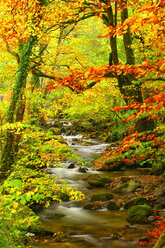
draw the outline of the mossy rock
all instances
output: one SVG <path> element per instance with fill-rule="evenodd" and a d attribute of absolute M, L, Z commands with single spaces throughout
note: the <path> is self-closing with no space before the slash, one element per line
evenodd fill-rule
<path fill-rule="evenodd" d="M 85 210 L 93 210 L 102 209 L 106 206 L 105 205 L 102 201 L 94 201 L 96 202 L 87 203 L 84 207 Z"/>
<path fill-rule="evenodd" d="M 100 179 L 103 183 L 108 184 L 109 184 L 113 181 L 112 180 L 106 177 Z"/>
<path fill-rule="evenodd" d="M 121 183 L 128 183 L 130 181 L 130 177 L 124 176 L 123 177 L 122 176 L 120 180 L 123 182 Z"/>
<path fill-rule="evenodd" d="M 139 183 L 133 180 L 130 180 L 130 181 L 126 189 L 125 188 L 126 193 L 131 193 L 136 191 L 136 189 L 141 185 Z"/>
<path fill-rule="evenodd" d="M 113 201 L 109 201 L 108 206 L 107 204 L 107 209 L 110 210 L 118 210 L 121 208 Z"/>
<path fill-rule="evenodd" d="M 82 180 L 85 181 L 89 181 L 95 179 L 101 179 L 100 175 L 96 174 L 92 174 L 88 176 L 83 178 Z"/>
<path fill-rule="evenodd" d="M 99 201 L 105 201 L 113 199 L 115 197 L 111 194 L 95 194 L 97 195 L 93 195 L 91 199 L 92 202 Z"/>
<path fill-rule="evenodd" d="M 131 223 L 132 224 L 134 223 L 139 224 L 143 224 L 148 223 L 148 219 L 147 218 L 152 214 L 151 209 L 151 207 L 145 204 L 146 205 L 136 205 L 129 208 L 128 213 L 127 221 Z"/>
<path fill-rule="evenodd" d="M 104 187 L 105 185 L 105 183 L 104 183 L 98 179 L 92 179 L 88 181 L 89 185 L 95 187 Z"/>
<path fill-rule="evenodd" d="M 165 207 L 165 198 L 163 198 L 165 197 L 161 198 L 157 200 L 156 200 L 154 208 L 157 209 L 164 209 Z"/>
<path fill-rule="evenodd" d="M 128 186 L 128 183 L 125 183 L 120 186 L 114 188 L 113 191 L 113 192 L 119 194 L 117 193 L 121 193 L 125 192 Z"/>
<path fill-rule="evenodd" d="M 90 146 L 94 144 L 92 141 L 85 141 L 80 144 L 83 146 Z"/>
<path fill-rule="evenodd" d="M 96 187 L 105 187 L 105 185 L 112 182 L 109 178 L 102 178 L 98 179 L 94 178 L 92 180 L 91 178 L 88 182 L 91 186 Z"/>
<path fill-rule="evenodd" d="M 149 202 L 146 198 L 142 197 L 135 197 L 127 201 L 124 207 L 125 209 L 129 209 L 131 206 L 138 205 L 142 205 L 150 203 Z"/>

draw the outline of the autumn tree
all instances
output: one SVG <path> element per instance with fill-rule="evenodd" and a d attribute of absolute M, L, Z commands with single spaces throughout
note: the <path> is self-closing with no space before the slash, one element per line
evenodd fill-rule
<path fill-rule="evenodd" d="M 119 88 L 128 106 L 134 102 L 143 103 L 144 94 L 142 95 L 141 87 L 143 82 L 152 82 L 163 81 L 164 63 L 162 58 L 162 54 L 164 43 L 163 35 L 164 31 L 162 21 L 164 17 L 164 13 L 162 9 L 162 4 L 154 3 L 147 3 L 139 1 L 101 1 L 97 2 L 93 1 L 71 1 L 54 3 L 54 1 L 35 1 L 11 1 L 7 1 L 2 1 L 1 8 L 4 12 L 4 16 L 1 20 L 1 24 L 0 35 L 6 46 L 7 51 L 13 55 L 17 60 L 18 64 L 17 79 L 14 87 L 7 118 L 7 122 L 12 123 L 23 120 L 25 105 L 24 89 L 25 89 L 29 71 L 36 77 L 48 78 L 49 82 L 46 91 L 54 88 L 54 81 L 58 84 L 62 85 L 76 92 L 80 92 L 92 87 L 101 80 L 106 77 L 117 79 Z M 101 19 L 105 27 L 101 36 L 102 38 L 109 37 L 110 41 L 110 51 L 108 63 L 94 68 L 87 66 L 83 68 L 70 68 L 66 65 L 67 70 L 59 72 L 56 67 L 56 62 L 54 64 L 48 64 L 44 67 L 42 56 L 43 49 L 47 50 L 55 31 L 59 29 L 62 37 L 73 30 L 75 24 L 94 16 Z M 14 137 L 9 128 L 7 132 L 6 141 L 2 156 L 2 169 L 4 173 L 9 169 L 14 160 L 15 152 L 14 141 Z M 125 64 L 120 64 L 118 37 L 123 36 Z M 148 49 L 153 51 L 154 59 L 148 57 Z M 60 56 L 58 52 L 52 57 L 57 61 Z M 139 46 L 142 53 L 136 52 Z M 16 140 L 17 145 L 20 140 Z M 60 39 L 58 44 L 62 43 Z M 139 64 L 135 64 L 136 60 Z M 50 49 L 46 55 L 49 54 Z"/>
<path fill-rule="evenodd" d="M 18 65 L 17 76 L 13 91 L 12 97 L 10 103 L 9 109 L 7 113 L 6 121 L 11 124 L 15 122 L 22 122 L 23 118 L 25 107 L 24 91 L 26 87 L 27 80 L 31 59 L 32 50 L 35 45 L 37 41 L 37 32 L 39 32 L 40 27 L 40 23 L 42 19 L 43 14 L 43 10 L 47 3 L 48 2 L 44 0 L 39 1 L 2 1 L 1 6 L 4 10 L 4 16 L 1 20 L 1 26 L 0 33 L 1 37 L 6 45 L 7 51 L 16 57 Z M 6 173 L 11 167 L 14 161 L 14 136 L 10 129 L 7 129 L 6 140 L 2 153 L 2 168 L 1 166 L 2 173 Z M 30 13 L 30 16 L 27 14 Z"/>
<path fill-rule="evenodd" d="M 106 27 L 103 31 L 102 37 L 109 37 L 110 43 L 109 63 L 107 60 L 107 67 L 105 71 L 105 66 L 102 67 L 102 73 L 99 67 L 99 71 L 85 67 L 84 73 L 81 69 L 80 75 L 78 70 L 72 71 L 72 75 L 58 80 L 58 77 L 54 75 L 47 75 L 36 69 L 32 72 L 42 77 L 53 79 L 68 87 L 73 91 L 81 91 L 92 87 L 103 77 L 112 77 L 117 79 L 119 88 L 125 100 L 128 105 L 135 101 L 136 102 L 142 103 L 145 96 L 142 94 L 141 89 L 142 84 L 145 80 L 149 80 L 150 74 L 151 72 L 150 67 L 155 65 L 158 61 L 158 57 L 162 61 L 162 55 L 159 49 L 163 50 L 163 32 L 162 19 L 164 15 L 161 4 L 153 3 L 147 3 L 139 1 L 100 1 L 97 3 L 94 1 L 80 1 L 79 4 L 75 1 L 67 2 L 68 3 L 63 2 L 65 9 L 68 5 L 71 7 L 76 6 L 75 10 L 70 15 L 64 14 L 62 19 L 59 19 L 58 25 L 69 25 L 74 24 L 94 16 L 102 20 Z M 125 57 L 125 61 L 126 67 L 122 66 L 120 62 L 124 60 L 119 55 L 119 36 L 123 36 L 123 46 L 124 48 L 122 57 Z M 148 55 L 149 51 L 157 60 L 153 61 Z M 163 80 L 160 76 L 154 76 L 154 81 Z M 147 72 L 145 73 L 140 72 L 143 68 Z M 155 40 L 157 40 L 157 45 L 155 44 Z M 156 74 L 154 70 L 151 73 Z M 149 29 L 151 33 L 147 33 Z M 136 51 L 138 47 L 140 51 Z M 93 83 L 89 83 L 92 79 Z M 139 62 L 139 67 L 136 66 Z M 88 69 L 90 72 L 86 73 Z"/>

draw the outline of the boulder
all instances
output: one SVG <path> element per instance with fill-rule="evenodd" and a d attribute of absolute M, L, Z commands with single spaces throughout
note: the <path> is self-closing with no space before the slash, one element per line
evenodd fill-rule
<path fill-rule="evenodd" d="M 68 166 L 67 168 L 70 169 L 72 169 L 76 167 L 76 164 L 73 162 L 71 162 Z"/>
<path fill-rule="evenodd" d="M 154 205 L 154 209 L 164 209 L 165 207 L 165 197 L 164 197 L 162 198 L 161 198 L 157 200 L 156 201 Z"/>
<path fill-rule="evenodd" d="M 126 182 L 130 181 L 130 177 L 122 176 L 124 177 L 120 177 L 122 178 L 120 180 L 124 183 L 128 183 Z"/>
<path fill-rule="evenodd" d="M 78 172 L 83 173 L 85 173 L 89 170 L 85 167 L 79 167 Z"/>
<path fill-rule="evenodd" d="M 149 216 L 148 218 L 148 222 L 154 222 L 155 220 L 155 216 Z"/>
<path fill-rule="evenodd" d="M 141 197 L 135 197 L 131 199 L 130 199 L 125 203 L 124 207 L 125 209 L 129 209 L 131 206 L 138 205 L 148 204 L 149 202 L 146 198 L 139 196 Z"/>
<path fill-rule="evenodd" d="M 96 179 L 98 178 L 92 178 L 94 179 L 90 179 L 88 182 L 90 186 L 97 187 L 105 187 L 106 184 L 108 184 L 112 182 L 109 178 L 100 178 Z"/>
<path fill-rule="evenodd" d="M 105 208 L 105 204 L 104 203 L 100 201 L 96 201 L 96 202 L 87 203 L 84 207 L 85 210 L 94 210 L 101 209 Z"/>
<path fill-rule="evenodd" d="M 128 211 L 128 214 L 127 221 L 131 223 L 132 224 L 136 223 L 137 224 L 144 224 L 148 223 L 148 217 L 152 214 L 151 207 L 147 205 L 136 205 L 131 207 L 130 207 Z"/>
<path fill-rule="evenodd" d="M 113 199 L 115 197 L 111 194 L 95 194 L 97 195 L 93 195 L 91 198 L 92 203 L 93 202 L 98 201 L 105 201 Z"/>
<path fill-rule="evenodd" d="M 156 188 L 153 194 L 153 196 L 158 197 L 165 196 L 165 188 Z"/>
<path fill-rule="evenodd" d="M 122 236 L 118 233 L 114 233 L 107 236 L 108 237 L 103 237 L 102 240 L 117 240 L 122 238 Z"/>
<path fill-rule="evenodd" d="M 93 175 L 90 175 L 82 179 L 84 181 L 88 181 L 92 179 L 100 179 L 101 178 L 100 175 L 96 174 L 91 174 Z"/>
<path fill-rule="evenodd" d="M 121 208 L 113 201 L 109 201 L 108 206 L 107 204 L 107 209 L 110 210 L 118 210 Z"/>
<path fill-rule="evenodd" d="M 136 189 L 141 185 L 139 183 L 133 180 L 130 180 L 130 181 L 127 188 L 124 190 L 128 193 L 131 193 L 135 191 L 136 191 Z"/>
<path fill-rule="evenodd" d="M 121 185 L 114 188 L 113 191 L 115 193 L 125 193 L 126 191 L 127 186 L 128 188 L 128 183 L 125 183 Z"/>

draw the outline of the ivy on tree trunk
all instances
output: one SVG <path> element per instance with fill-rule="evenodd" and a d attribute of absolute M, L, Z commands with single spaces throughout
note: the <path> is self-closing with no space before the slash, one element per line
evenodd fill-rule
<path fill-rule="evenodd" d="M 19 56 L 20 60 L 19 62 L 17 74 L 17 78 L 14 86 L 11 100 L 9 108 L 7 115 L 7 122 L 11 124 L 18 121 L 22 121 L 23 119 L 24 109 L 20 109 L 25 107 L 23 107 L 22 103 L 23 105 L 23 93 L 26 86 L 26 82 L 28 74 L 30 61 L 30 58 L 33 46 L 34 46 L 36 38 L 32 36 L 25 44 L 20 44 L 19 49 Z M 4 146 L 2 152 L 1 172 L 3 173 L 3 177 L 6 177 L 11 168 L 11 166 L 14 162 L 15 155 L 14 142 L 15 137 L 13 133 L 9 128 L 6 132 L 6 137 Z"/>

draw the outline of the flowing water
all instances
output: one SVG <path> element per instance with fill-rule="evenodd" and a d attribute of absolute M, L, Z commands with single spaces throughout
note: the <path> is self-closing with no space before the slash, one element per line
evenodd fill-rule
<path fill-rule="evenodd" d="M 50 248 L 54 247 L 65 248 L 91 248 L 95 247 L 102 248 L 134 248 L 138 247 L 136 242 L 148 229 L 148 225 L 130 225 L 126 220 L 127 213 L 126 210 L 110 211 L 106 209 L 91 211 L 83 209 L 83 202 L 70 201 L 68 202 L 63 202 L 62 204 L 54 203 L 49 207 L 42 210 L 39 215 L 46 227 L 46 229 L 55 233 L 63 232 L 71 237 L 71 241 L 61 243 L 57 243 L 50 241 L 43 243 L 38 247 L 43 248 Z M 50 168 L 51 173 L 61 179 L 65 179 L 68 183 L 68 185 L 73 186 L 84 193 L 88 197 L 95 194 L 108 192 L 108 189 L 97 188 L 89 189 L 88 187 L 88 183 L 82 179 L 92 174 L 97 174 L 111 178 L 118 176 L 124 176 L 133 174 L 135 171 L 105 172 L 99 172 L 92 169 L 88 165 L 88 171 L 85 173 L 78 172 L 78 165 L 74 168 L 70 169 L 67 168 L 70 162 L 69 160 L 61 164 L 63 167 Z M 67 142 L 70 147 L 72 147 L 73 151 L 85 159 L 89 163 L 98 158 L 105 149 L 107 144 L 98 142 L 98 141 L 90 139 L 83 139 L 82 135 L 71 135 L 69 136 L 63 135 L 63 137 Z M 111 237 L 116 233 L 120 235 L 118 239 L 113 238 Z"/>

